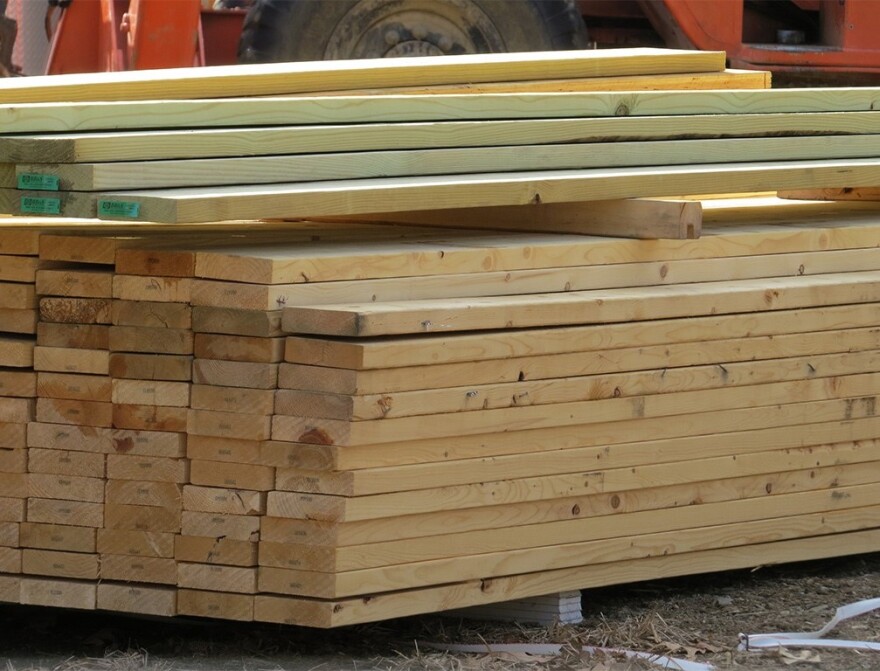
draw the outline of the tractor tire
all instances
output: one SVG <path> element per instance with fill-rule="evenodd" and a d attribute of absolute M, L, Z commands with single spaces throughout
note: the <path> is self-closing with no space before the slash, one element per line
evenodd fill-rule
<path fill-rule="evenodd" d="M 245 20 L 238 52 L 239 62 L 253 63 L 366 58 L 536 51 L 587 48 L 586 28 L 573 0 L 255 0 Z"/>

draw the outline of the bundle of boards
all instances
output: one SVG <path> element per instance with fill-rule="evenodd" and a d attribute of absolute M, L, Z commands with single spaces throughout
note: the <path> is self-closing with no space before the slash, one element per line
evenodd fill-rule
<path fill-rule="evenodd" d="M 880 497 L 880 323 L 880 207 L 837 198 L 873 198 L 879 183 L 877 89 L 772 91 L 763 73 L 725 72 L 723 54 L 631 49 L 627 51 L 304 64 L 0 81 L 0 210 L 49 214 L 0 219 L 0 601 L 163 615 L 186 615 L 331 627 L 502 602 L 621 582 L 879 550 Z M 682 196 L 770 189 L 831 202 L 752 198 L 694 200 Z"/>

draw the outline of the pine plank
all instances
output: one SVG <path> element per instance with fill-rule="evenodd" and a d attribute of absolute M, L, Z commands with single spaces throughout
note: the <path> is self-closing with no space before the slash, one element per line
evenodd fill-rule
<path fill-rule="evenodd" d="M 37 376 L 37 392 L 40 397 L 89 401 L 108 402 L 112 401 L 111 390 L 111 381 L 107 376 L 45 372 L 39 372 Z"/>
<path fill-rule="evenodd" d="M 179 432 L 185 432 L 187 428 L 187 410 L 181 407 L 161 406 L 150 404 L 129 404 L 113 403 L 112 420 L 114 428 L 150 431 Z"/>
<path fill-rule="evenodd" d="M 96 610 L 96 585 L 93 583 L 75 580 L 21 577 L 21 604 L 91 610 Z"/>
<path fill-rule="evenodd" d="M 186 485 L 183 489 L 183 505 L 186 510 L 227 514 L 250 515 L 265 514 L 266 498 L 266 493 L 259 491 L 251 491 L 238 488 L 234 489 L 218 487 L 210 487 L 191 485 Z"/>
<path fill-rule="evenodd" d="M 11 310 L 29 310 L 37 307 L 37 302 L 34 284 L 14 282 L 2 282 L 0 285 L 0 308 Z"/>
<path fill-rule="evenodd" d="M 112 377 L 117 378 L 156 381 L 188 381 L 192 379 L 192 357 L 184 355 L 178 355 L 108 352 L 109 359 L 108 363 L 109 373 Z"/>
<path fill-rule="evenodd" d="M 104 508 L 104 521 L 103 528 L 114 530 L 150 532 L 173 534 L 180 533 L 181 527 L 181 514 L 179 508 L 105 503 Z"/>
<path fill-rule="evenodd" d="M 107 479 L 176 483 L 184 483 L 188 481 L 189 475 L 189 461 L 181 459 L 112 454 L 107 456 Z"/>
<path fill-rule="evenodd" d="M 19 397 L 28 398 L 37 396 L 37 377 L 35 373 L 31 371 L 23 371 L 12 369 L 0 369 L 0 396 L 7 397 Z"/>
<path fill-rule="evenodd" d="M 257 566 L 257 543 L 219 538 L 184 536 L 177 536 L 175 547 L 175 559 L 179 562 L 226 565 L 227 566 L 252 567 Z"/>
<path fill-rule="evenodd" d="M 212 98 L 238 96 L 285 95 L 322 90 L 347 90 L 356 85 L 362 88 L 489 81 L 494 82 L 538 79 L 551 70 L 558 78 L 714 72 L 724 71 L 724 53 L 640 48 L 604 52 L 590 51 L 536 52 L 525 54 L 507 54 L 443 56 L 427 61 L 418 58 L 378 59 L 280 64 L 241 65 L 88 75 L 70 74 L 61 76 L 29 78 L 26 82 L 4 82 L 0 89 L 3 100 L 12 103 L 54 101 L 59 99 L 69 101 Z"/>
<path fill-rule="evenodd" d="M 281 325 L 281 310 L 267 311 L 204 307 L 192 307 L 192 327 L 195 332 L 262 337 L 275 337 L 284 335 Z"/>
<path fill-rule="evenodd" d="M 194 384 L 192 387 L 190 407 L 194 410 L 204 410 L 224 412 L 234 412 L 252 415 L 270 416 L 274 413 L 275 395 L 274 390 L 252 389 Z"/>
<path fill-rule="evenodd" d="M 231 361 L 248 361 L 258 363 L 278 363 L 284 360 L 285 339 L 280 337 L 268 338 L 241 336 L 230 336 L 219 334 L 196 333 L 194 340 L 194 353 L 196 357 L 204 359 L 219 359 Z"/>
<path fill-rule="evenodd" d="M 67 501 L 99 503 L 104 500 L 104 483 L 103 478 L 51 474 L 29 473 L 27 479 L 27 496 L 33 498 L 59 499 Z"/>
<path fill-rule="evenodd" d="M 81 452 L 52 449 L 31 448 L 27 450 L 28 456 L 28 470 L 32 473 L 42 473 L 64 475 L 71 475 L 98 478 L 103 478 L 105 474 L 105 464 L 104 455 L 99 453 Z"/>
<path fill-rule="evenodd" d="M 96 530 L 92 528 L 24 522 L 21 526 L 21 546 L 25 548 L 47 549 L 52 550 L 85 553 L 96 553 Z"/>
<path fill-rule="evenodd" d="M 182 499 L 181 485 L 173 482 L 151 480 L 145 479 L 114 479 L 107 482 L 105 492 L 106 502 L 142 506 L 154 506 L 172 509 L 181 507 Z M 107 550 L 111 554 L 133 554 L 128 552 L 117 552 Z"/>
<path fill-rule="evenodd" d="M 112 402 L 118 404 L 133 404 L 163 406 L 183 408 L 189 407 L 191 384 L 184 382 L 177 382 L 142 380 L 112 379 Z"/>
<path fill-rule="evenodd" d="M 102 579 L 121 581 L 147 583 L 156 583 L 168 585 L 176 585 L 177 565 L 173 558 L 150 557 L 123 555 L 101 555 L 101 571 Z"/>
<path fill-rule="evenodd" d="M 30 368 L 35 365 L 35 358 L 36 349 L 34 339 L 26 337 L 18 337 L 0 334 L 0 366 L 15 368 Z"/>
<path fill-rule="evenodd" d="M 191 459 L 199 459 L 213 461 L 222 461 L 240 464 L 252 464 L 275 465 L 265 463 L 260 453 L 261 441 L 209 437 L 205 437 L 192 434 L 187 438 L 187 456 Z"/>
<path fill-rule="evenodd" d="M 36 272 L 36 290 L 38 294 L 45 296 L 62 296 L 94 298 L 110 298 L 112 293 L 111 287 L 112 271 L 108 270 L 92 270 L 78 269 L 74 270 L 50 269 L 41 269 Z"/>
<path fill-rule="evenodd" d="M 112 302 L 107 298 L 80 298 L 44 297 L 39 300 L 40 317 L 41 321 L 75 324 L 109 324 L 111 320 L 110 307 Z"/>
<path fill-rule="evenodd" d="M 182 588 L 249 594 L 255 594 L 257 590 L 257 569 L 253 567 L 227 566 L 208 564 L 178 563 L 178 571 L 177 584 Z"/>
<path fill-rule="evenodd" d="M 237 594 L 184 589 L 180 589 L 178 593 L 178 614 L 200 617 L 221 618 L 226 620 L 243 621 L 249 622 L 254 620 L 254 596 L 245 594 Z"/>
<path fill-rule="evenodd" d="M 97 543 L 98 551 L 103 555 L 124 555 L 150 557 L 173 558 L 175 534 L 169 533 L 121 530 L 116 529 L 97 529 Z"/>
<path fill-rule="evenodd" d="M 181 329 L 192 329 L 192 310 L 190 306 L 182 303 L 168 303 L 149 301 L 132 301 L 114 300 L 111 307 L 112 325 L 158 328 Z"/>
<path fill-rule="evenodd" d="M 112 403 L 103 402 L 48 398 L 38 398 L 36 406 L 36 421 L 47 423 L 68 424 L 83 426 L 108 428 L 112 426 L 113 412 Z"/>
<path fill-rule="evenodd" d="M 23 549 L 22 554 L 22 573 L 84 580 L 97 581 L 100 572 L 97 554 L 86 554 L 74 552 L 63 552 L 48 550 Z"/>
<path fill-rule="evenodd" d="M 109 350 L 116 352 L 136 352 L 158 354 L 170 354 L 187 355 L 193 353 L 193 336 L 192 331 L 185 329 L 158 328 L 134 326 L 111 326 L 109 330 Z"/>
<path fill-rule="evenodd" d="M 191 460 L 190 482 L 194 484 L 215 487 L 228 487 L 266 492 L 273 489 L 275 484 L 275 468 L 258 464 L 235 464 L 219 461 Z"/>
<path fill-rule="evenodd" d="M 104 522 L 104 506 L 100 503 L 51 499 L 27 498 L 27 518 L 28 522 L 73 526 L 80 526 L 100 529 Z"/>
<path fill-rule="evenodd" d="M 880 199 L 880 188 L 876 187 L 869 187 L 853 188 L 843 187 L 845 188 L 827 189 L 784 190 L 777 193 L 780 198 L 808 200 L 853 201 L 858 201 L 875 202 Z"/>
<path fill-rule="evenodd" d="M 236 438 L 251 440 L 265 440 L 269 438 L 272 430 L 272 417 L 268 415 L 254 415 L 237 412 L 223 412 L 206 410 L 190 409 L 189 414 L 187 432 L 197 435 Z"/>
<path fill-rule="evenodd" d="M 177 614 L 176 602 L 177 596 L 177 590 L 169 587 L 147 586 L 135 586 L 127 584 L 115 584 L 107 582 L 103 582 L 97 586 L 97 609 L 136 614 L 169 617 Z"/>
<path fill-rule="evenodd" d="M 226 514 L 197 512 L 184 510 L 181 516 L 181 534 L 186 536 L 223 537 L 234 540 L 254 542 L 259 540 L 260 517 L 248 515 L 230 515 Z"/>
<path fill-rule="evenodd" d="M 51 347 L 102 350 L 109 349 L 109 326 L 104 324 L 84 324 L 60 322 L 51 322 L 41 321 L 37 326 L 37 345 L 41 347 Z"/>
<path fill-rule="evenodd" d="M 0 281 L 9 282 L 34 282 L 37 271 L 41 266 L 39 259 L 32 256 L 20 256 L 3 254 L 5 255 L 0 255 Z"/>
<path fill-rule="evenodd" d="M 193 374 L 192 378 L 195 383 L 218 386 L 225 386 L 256 389 L 274 389 L 277 385 L 279 364 L 232 361 L 217 359 L 193 359 Z"/>
<path fill-rule="evenodd" d="M 191 279 L 187 278 L 120 275 L 113 276 L 113 299 L 137 301 L 189 303 Z"/>
<path fill-rule="evenodd" d="M 21 334 L 35 334 L 37 329 L 38 313 L 36 309 L 18 309 L 0 308 L 0 322 L 2 325 L 3 332 Z"/>

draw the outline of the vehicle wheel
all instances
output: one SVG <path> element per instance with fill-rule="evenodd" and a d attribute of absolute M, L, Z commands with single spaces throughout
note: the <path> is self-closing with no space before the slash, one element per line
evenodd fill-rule
<path fill-rule="evenodd" d="M 248 63 L 411 56 L 551 50 L 585 48 L 587 43 L 586 28 L 573 0 L 255 0 L 246 18 L 239 46 L 239 61 Z"/>

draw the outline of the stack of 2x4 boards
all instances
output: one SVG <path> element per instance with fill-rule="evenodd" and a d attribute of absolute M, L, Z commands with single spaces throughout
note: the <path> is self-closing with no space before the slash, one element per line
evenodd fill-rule
<path fill-rule="evenodd" d="M 880 549 L 880 420 L 876 415 L 880 358 L 880 218 L 873 202 L 785 200 L 765 193 L 797 189 L 801 198 L 871 197 L 880 181 L 877 89 L 765 91 L 766 74 L 724 71 L 724 54 L 629 49 L 621 51 L 306 64 L 83 76 L 1 82 L 0 207 L 13 216 L 0 220 L 0 277 L 4 286 L 0 422 L 0 600 L 165 615 L 180 614 L 330 627 L 519 599 L 601 585 Z M 765 196 L 696 200 L 691 196 L 754 193 Z"/>

